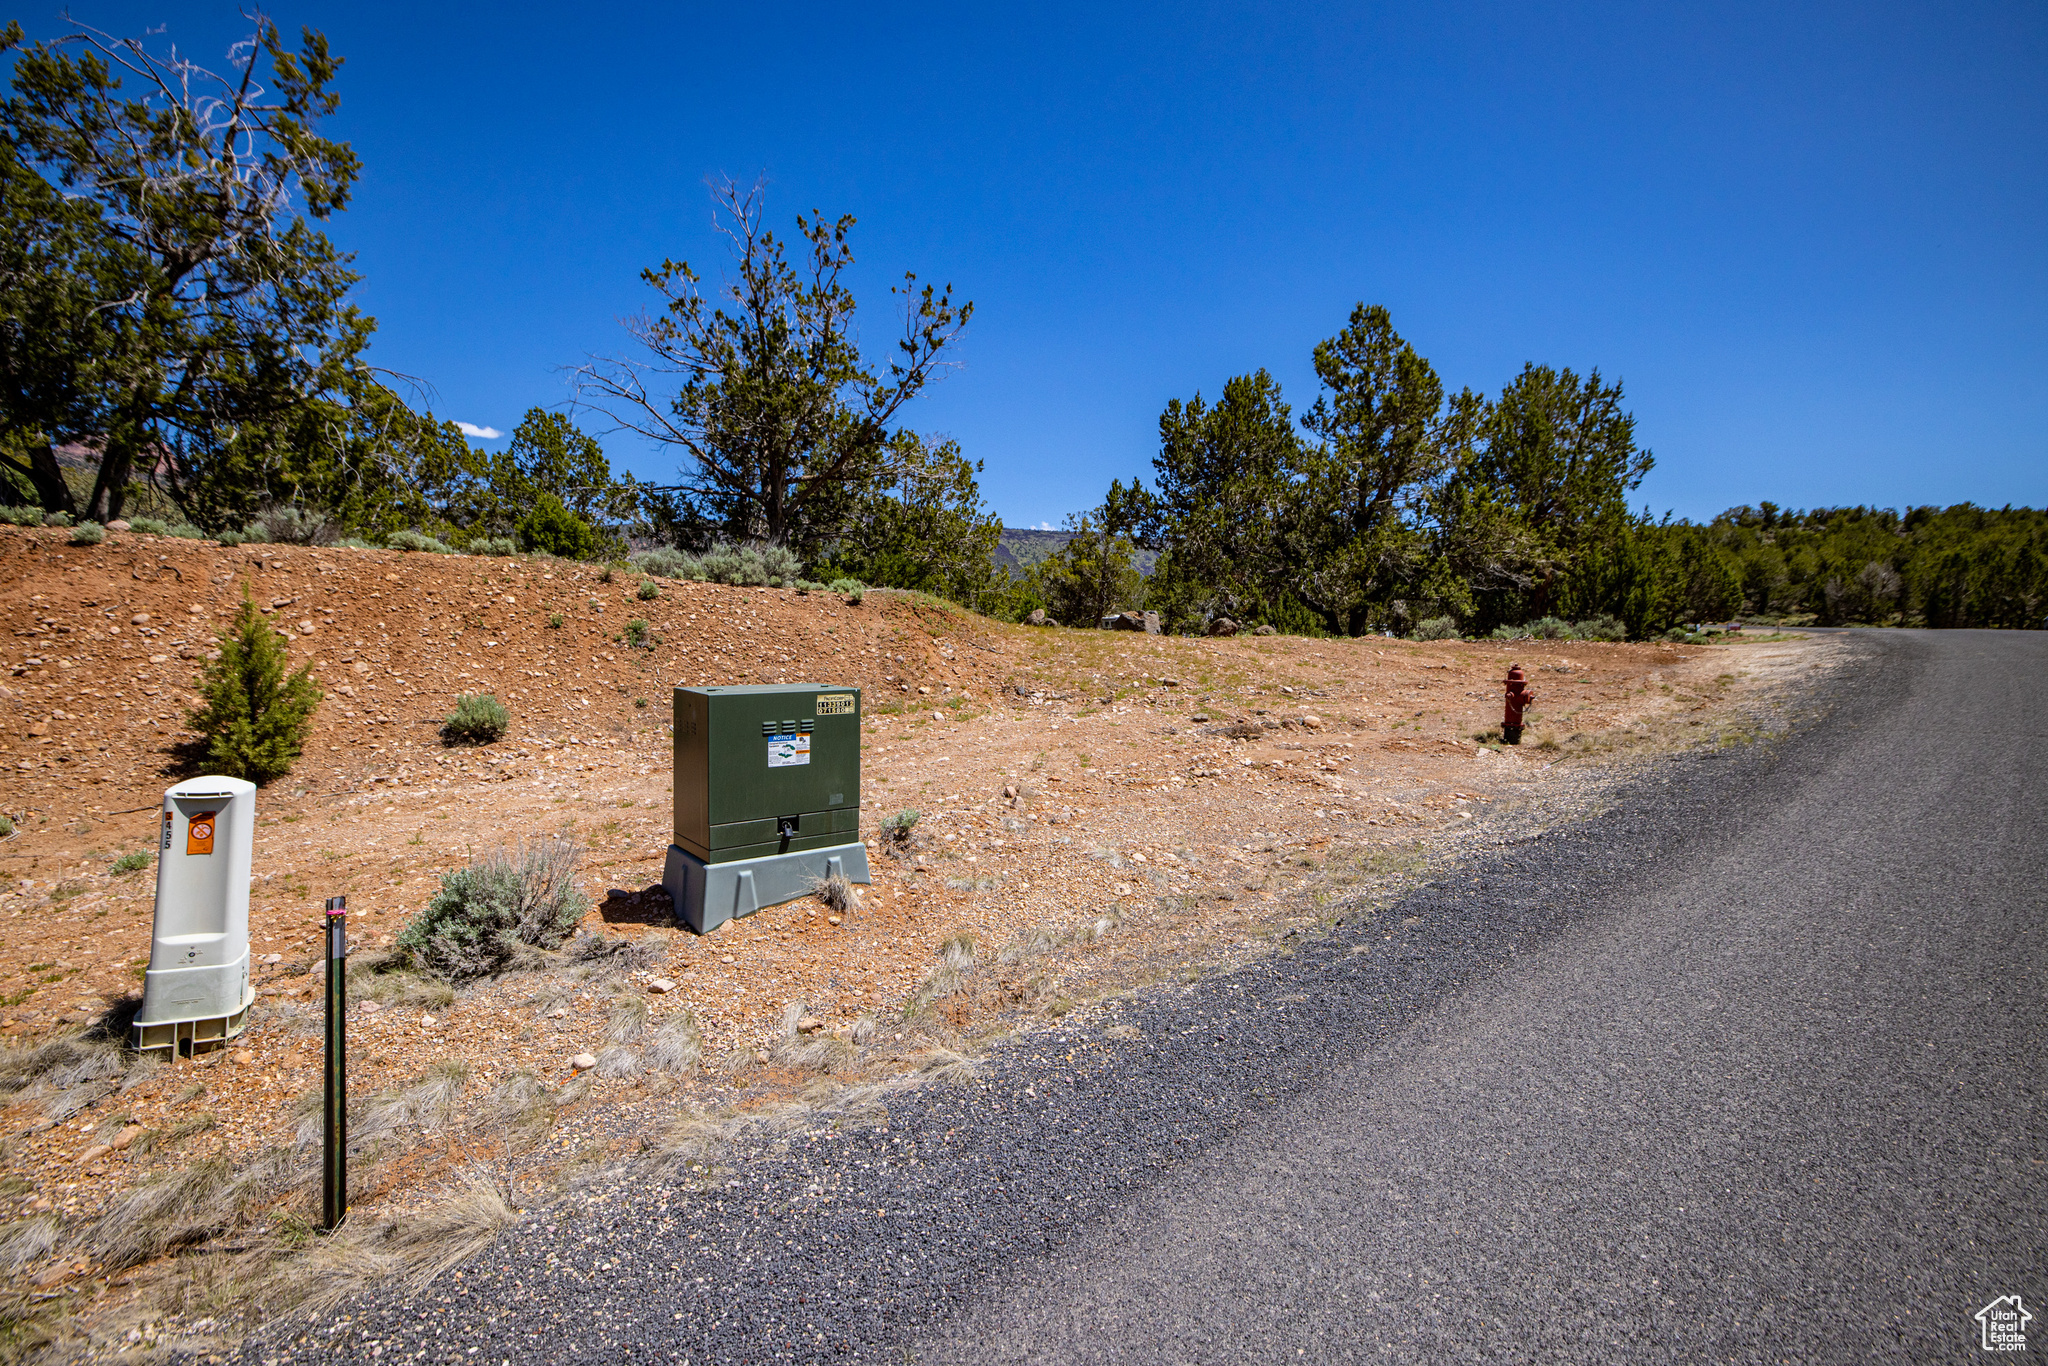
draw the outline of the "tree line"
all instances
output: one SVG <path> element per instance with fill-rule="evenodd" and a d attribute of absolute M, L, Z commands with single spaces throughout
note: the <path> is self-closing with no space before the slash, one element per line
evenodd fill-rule
<path fill-rule="evenodd" d="M 1070 546 L 1033 571 L 1043 604 L 1062 620 L 1087 621 L 1122 606 L 1156 608 L 1168 630 L 1199 631 L 1221 618 L 1313 635 L 1510 633 L 1533 622 L 1598 621 L 1601 630 L 1638 639 L 1745 614 L 1845 623 L 2042 627 L 2048 607 L 2048 514 L 2028 509 L 1822 509 L 1734 508 L 1704 526 L 1631 509 L 1629 499 L 1655 461 L 1638 443 L 1620 383 L 1531 362 L 1492 398 L 1466 387 L 1450 394 L 1429 362 L 1396 332 L 1386 308 L 1358 304 L 1342 331 L 1313 349 L 1317 394 L 1298 418 L 1267 370 L 1228 379 L 1213 403 L 1199 393 L 1166 403 L 1150 480 L 1113 481 L 1098 506 L 1069 520 Z M 1157 552 L 1155 571 L 1142 583 L 1130 567 L 1139 548 Z"/>
<path fill-rule="evenodd" d="M 481 451 L 366 354 L 376 324 L 348 299 L 358 275 L 321 226 L 346 206 L 361 165 L 351 147 L 324 135 L 342 62 L 311 29 L 293 46 L 262 19 L 221 71 L 87 28 L 31 45 L 15 23 L 0 33 L 9 72 L 0 143 L 0 500 L 99 523 L 139 511 L 195 534 L 529 550 L 594 559 L 655 547 L 775 546 L 822 578 L 928 591 L 995 615 L 1090 623 L 1119 608 L 1155 608 L 1170 631 L 1204 631 L 1220 618 L 1311 634 L 1484 634 L 1539 621 L 1588 621 L 1637 639 L 1740 612 L 1941 625 L 2040 625 L 2044 605 L 2042 514 L 2026 510 L 1736 509 L 1705 525 L 1654 519 L 1628 502 L 1653 465 L 1617 381 L 1531 363 L 1493 395 L 1448 387 L 1378 306 L 1358 305 L 1341 332 L 1314 347 L 1315 396 L 1298 416 L 1265 369 L 1165 405 L 1150 477 L 1113 482 L 1058 553 L 1014 577 L 993 563 L 1001 526 L 980 495 L 981 466 L 951 440 L 908 425 L 911 406 L 948 368 L 974 305 L 907 273 L 891 292 L 901 327 L 879 353 L 858 340 L 851 216 L 801 215 L 787 238 L 768 227 L 760 184 L 713 186 L 715 220 L 729 251 L 715 287 L 689 262 L 668 260 L 642 273 L 653 307 L 628 322 L 626 351 L 573 365 L 567 411 L 530 409 L 501 451 Z M 677 483 L 653 486 L 617 470 L 584 422 L 675 452 Z"/>

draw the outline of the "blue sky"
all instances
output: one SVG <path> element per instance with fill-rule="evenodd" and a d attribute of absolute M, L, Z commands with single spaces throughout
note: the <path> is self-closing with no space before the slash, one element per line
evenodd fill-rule
<path fill-rule="evenodd" d="M 321 28 L 346 61 L 332 133 L 352 141 L 366 165 L 352 208 L 329 229 L 365 273 L 358 301 L 379 320 L 376 362 L 426 381 L 437 414 L 508 432 L 528 407 L 568 400 L 562 366 L 627 345 L 616 319 L 648 303 L 637 272 L 669 255 L 716 269 L 705 177 L 769 178 L 772 221 L 813 209 L 854 213 L 865 336 L 880 351 L 895 332 L 885 288 L 906 268 L 954 287 L 978 309 L 953 373 L 907 415 L 985 461 L 984 492 L 1008 524 L 1034 526 L 1095 503 L 1110 478 L 1148 470 L 1161 406 L 1264 365 L 1303 411 L 1315 396 L 1309 353 L 1361 300 L 1381 303 L 1448 384 L 1495 392 L 1529 359 L 1620 377 L 1656 466 L 1638 501 L 1700 519 L 1735 503 L 2048 503 L 2048 7 L 2032 1 L 1965 6 L 1400 6 L 916 7 L 279 4 L 280 24 Z M 241 26 L 232 5 L 76 2 L 78 18 L 121 34 L 158 24 L 197 55 L 214 57 Z M 652 479 L 672 477 L 675 458 L 611 436 L 613 459 Z M 61 31 L 54 8 L 17 10 L 33 37 Z"/>

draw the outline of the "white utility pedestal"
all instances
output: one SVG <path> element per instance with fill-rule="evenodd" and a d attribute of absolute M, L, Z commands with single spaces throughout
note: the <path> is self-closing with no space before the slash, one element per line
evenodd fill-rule
<path fill-rule="evenodd" d="M 256 786 L 244 780 L 215 776 L 192 779 L 167 790 L 162 807 L 152 949 L 145 981 L 143 1005 L 134 1023 L 134 1045 L 141 1052 L 161 1051 L 171 1058 L 219 1049 L 245 1028 L 254 993 L 251 981 L 248 923 Z"/>

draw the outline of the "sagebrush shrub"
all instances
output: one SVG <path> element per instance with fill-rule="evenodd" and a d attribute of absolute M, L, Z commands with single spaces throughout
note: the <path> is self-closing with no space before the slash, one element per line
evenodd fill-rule
<path fill-rule="evenodd" d="M 43 526 L 43 512 L 39 508 L 23 506 L 0 507 L 0 523 L 21 526 Z"/>
<path fill-rule="evenodd" d="M 97 545 L 104 541 L 106 534 L 104 526 L 98 522 L 86 521 L 74 528 L 70 540 L 71 545 Z"/>
<path fill-rule="evenodd" d="M 157 519 L 144 516 L 137 516 L 129 519 L 130 531 L 136 533 L 163 536 L 171 534 L 169 525 Z"/>
<path fill-rule="evenodd" d="M 326 513 L 293 505 L 285 505 L 261 514 L 243 528 L 245 540 L 272 543 L 300 545 L 325 544 L 334 538 L 333 524 Z"/>
<path fill-rule="evenodd" d="M 671 547 L 660 547 L 650 550 L 642 551 L 629 556 L 629 561 L 643 573 L 663 578 L 702 581 L 705 577 L 701 560 Z"/>
<path fill-rule="evenodd" d="M 444 554 L 454 553 L 452 548 L 442 541 L 414 530 L 405 529 L 388 533 L 385 538 L 385 547 L 402 551 Z"/>
<path fill-rule="evenodd" d="M 464 694 L 459 696 L 452 712 L 444 719 L 443 736 L 450 743 L 489 744 L 502 737 L 509 726 L 509 712 L 493 694 Z"/>
<path fill-rule="evenodd" d="M 1455 619 L 1449 616 L 1441 616 L 1420 621 L 1411 634 L 1412 639 L 1425 641 L 1454 640 L 1461 638 Z"/>
<path fill-rule="evenodd" d="M 323 696 L 312 681 L 309 663 L 288 675 L 287 639 L 264 621 L 244 584 L 244 596 L 235 619 L 220 635 L 218 658 L 205 665 L 196 687 L 204 703 L 187 721 L 202 738 L 203 760 L 209 771 L 263 785 L 287 773 L 300 756 L 313 714 Z"/>
<path fill-rule="evenodd" d="M 1601 614 L 1577 623 L 1576 630 L 1579 638 L 1587 641 L 1614 642 L 1625 640 L 1627 635 L 1626 625 L 1612 615 Z"/>
<path fill-rule="evenodd" d="M 569 839 L 547 837 L 506 850 L 495 850 L 443 876 L 441 887 L 398 936 L 397 942 L 417 966 L 453 981 L 471 980 L 502 972 L 514 962 L 522 945 L 551 951 L 562 946 L 591 905 L 573 882 L 579 850 Z"/>

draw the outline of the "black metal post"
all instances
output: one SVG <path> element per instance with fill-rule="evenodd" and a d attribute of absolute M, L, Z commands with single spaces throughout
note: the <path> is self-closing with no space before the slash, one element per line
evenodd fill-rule
<path fill-rule="evenodd" d="M 327 963 L 326 988 L 325 1085 L 323 1165 L 323 1228 L 331 1232 L 345 1216 L 347 1204 L 345 1027 L 346 1011 L 346 897 L 340 895 L 326 900 Z"/>

